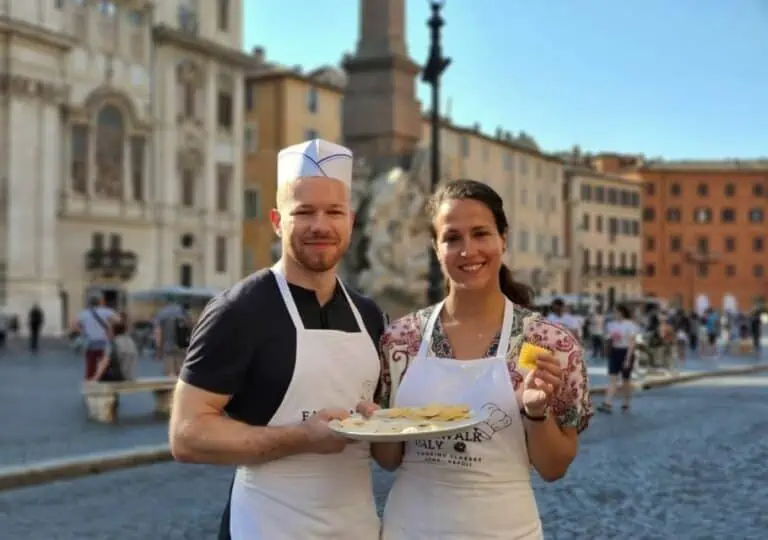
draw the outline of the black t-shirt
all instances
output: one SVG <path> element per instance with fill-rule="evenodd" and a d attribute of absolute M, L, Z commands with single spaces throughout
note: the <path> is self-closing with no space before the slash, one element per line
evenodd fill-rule
<path fill-rule="evenodd" d="M 193 332 L 180 378 L 187 383 L 214 393 L 233 396 L 225 410 L 229 416 L 251 425 L 267 425 L 282 402 L 293 375 L 296 350 L 296 330 L 278 288 L 274 274 L 267 268 L 249 276 L 211 301 L 204 310 Z M 306 329 L 325 329 L 352 332 L 360 331 L 345 295 L 338 284 L 330 301 L 321 307 L 314 291 L 290 284 L 288 285 Z M 367 331 L 376 347 L 387 322 L 384 314 L 372 300 L 348 288 L 346 289 L 360 313 Z"/>

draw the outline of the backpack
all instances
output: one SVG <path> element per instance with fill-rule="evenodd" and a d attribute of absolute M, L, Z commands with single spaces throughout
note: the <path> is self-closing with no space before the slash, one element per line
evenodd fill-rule
<path fill-rule="evenodd" d="M 176 317 L 173 322 L 175 345 L 180 349 L 186 349 L 189 345 L 191 338 L 192 329 L 189 320 L 185 317 Z"/>

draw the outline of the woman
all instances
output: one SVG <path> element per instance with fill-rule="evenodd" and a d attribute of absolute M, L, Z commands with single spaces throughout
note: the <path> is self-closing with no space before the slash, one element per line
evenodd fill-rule
<path fill-rule="evenodd" d="M 527 309 L 532 300 L 529 288 L 514 282 L 502 259 L 506 249 L 508 228 L 501 198 L 487 184 L 461 179 L 443 186 L 430 202 L 434 246 L 449 288 L 445 301 L 395 321 L 382 336 L 383 375 L 380 398 L 383 406 L 418 406 L 430 403 L 465 404 L 488 412 L 488 421 L 464 433 L 434 440 L 373 445 L 372 452 L 377 462 L 389 471 L 400 467 L 383 514 L 383 540 L 542 538 L 542 529 L 531 484 L 530 465 L 548 482 L 562 478 L 577 453 L 577 434 L 586 427 L 591 410 L 581 349 L 571 333 Z M 527 372 L 516 365 L 524 339 L 553 351 L 553 355 L 539 356 L 537 370 Z"/>
<path fill-rule="evenodd" d="M 631 394 L 631 377 L 634 364 L 634 353 L 636 337 L 640 330 L 638 326 L 631 318 L 631 313 L 628 307 L 620 304 L 616 309 L 616 319 L 607 325 L 607 330 L 611 346 L 608 359 L 608 368 L 609 382 L 604 401 L 598 408 L 601 412 L 612 413 L 612 401 L 617 392 L 619 375 L 621 376 L 622 384 L 620 390 L 623 397 L 622 411 L 627 412 L 630 406 Z M 658 328 L 658 320 L 653 318 L 649 325 L 649 329 L 654 327 Z M 648 343 L 649 350 L 653 348 L 653 343 Z"/>

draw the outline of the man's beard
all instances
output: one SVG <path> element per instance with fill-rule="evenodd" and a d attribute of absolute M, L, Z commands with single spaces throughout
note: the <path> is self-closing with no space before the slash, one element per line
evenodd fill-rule
<path fill-rule="evenodd" d="M 297 261 L 300 265 L 310 271 L 318 273 L 326 272 L 334 268 L 342 258 L 348 246 L 343 244 L 338 237 L 315 237 L 307 239 L 297 239 L 291 241 L 292 250 Z M 312 252 L 303 242 L 308 240 L 320 241 L 325 240 L 334 243 L 333 247 L 325 251 Z"/>

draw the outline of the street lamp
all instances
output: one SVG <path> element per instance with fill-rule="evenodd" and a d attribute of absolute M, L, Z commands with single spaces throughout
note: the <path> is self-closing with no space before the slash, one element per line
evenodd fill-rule
<path fill-rule="evenodd" d="M 431 133 L 431 193 L 436 193 L 440 180 L 440 117 L 439 113 L 440 95 L 440 78 L 452 60 L 443 56 L 441 45 L 441 31 L 444 21 L 440 15 L 440 11 L 445 1 L 432 0 L 430 3 L 433 14 L 427 22 L 430 29 L 430 46 L 429 57 L 423 71 L 422 80 L 432 86 Z M 428 297 L 430 303 L 436 303 L 440 301 L 443 295 L 441 271 L 435 250 L 431 248 L 430 253 L 429 282 Z"/>

